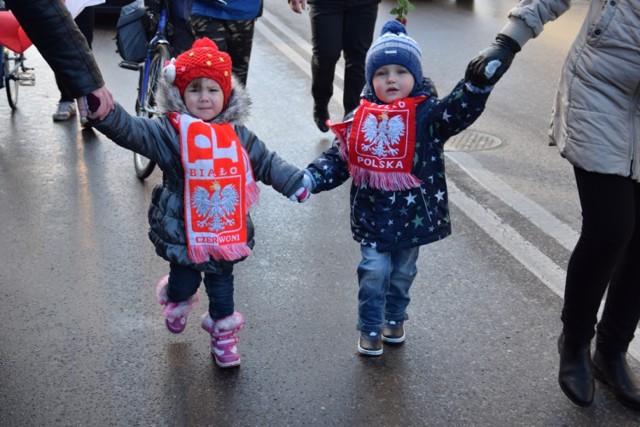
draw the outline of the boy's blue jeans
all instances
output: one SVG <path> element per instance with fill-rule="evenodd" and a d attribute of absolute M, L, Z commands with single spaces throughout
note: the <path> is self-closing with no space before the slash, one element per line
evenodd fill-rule
<path fill-rule="evenodd" d="M 219 320 L 232 314 L 234 310 L 234 286 L 233 265 L 230 264 L 221 268 L 216 273 L 204 273 L 204 281 L 205 287 L 209 300 L 209 314 L 213 320 Z M 169 300 L 173 302 L 180 302 L 185 301 L 195 294 L 202 280 L 202 273 L 192 268 L 179 265 L 171 262 L 167 294 Z"/>
<path fill-rule="evenodd" d="M 416 263 L 419 253 L 419 247 L 391 252 L 379 252 L 375 249 L 367 246 L 361 246 L 362 258 L 357 270 L 359 283 L 358 304 L 358 320 L 357 329 L 363 332 L 381 332 L 384 321 L 403 321 L 407 319 L 406 309 L 410 301 L 409 290 L 417 273 Z"/>

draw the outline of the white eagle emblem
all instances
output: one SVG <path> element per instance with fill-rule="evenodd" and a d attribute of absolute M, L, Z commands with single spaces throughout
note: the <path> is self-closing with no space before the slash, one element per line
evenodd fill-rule
<path fill-rule="evenodd" d="M 405 132 L 405 125 L 401 116 L 397 115 L 389 119 L 388 115 L 383 112 L 378 119 L 373 113 L 369 113 L 363 122 L 362 129 L 366 143 L 363 143 L 361 147 L 362 151 L 370 152 L 374 155 L 381 157 L 397 155 L 400 150 L 392 147 L 398 145 L 400 138 Z"/>
<path fill-rule="evenodd" d="M 197 222 L 197 225 L 202 228 L 207 227 L 212 231 L 219 231 L 235 224 L 235 219 L 231 216 L 235 213 L 239 200 L 239 194 L 232 183 L 221 189 L 220 183 L 216 180 L 210 188 L 214 192 L 210 194 L 205 188 L 200 186 L 196 187 L 193 193 L 191 203 L 192 207 L 196 209 L 197 216 L 205 218 Z"/>

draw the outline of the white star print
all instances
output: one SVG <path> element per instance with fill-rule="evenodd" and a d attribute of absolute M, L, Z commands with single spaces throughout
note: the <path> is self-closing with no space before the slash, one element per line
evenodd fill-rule
<path fill-rule="evenodd" d="M 412 205 L 410 204 L 415 203 L 415 198 L 416 196 L 410 193 L 405 198 L 407 201 L 407 206 Z"/>

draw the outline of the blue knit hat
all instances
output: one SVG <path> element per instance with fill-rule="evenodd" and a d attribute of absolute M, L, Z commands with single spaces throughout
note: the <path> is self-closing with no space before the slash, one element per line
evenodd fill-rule
<path fill-rule="evenodd" d="M 382 66 L 392 64 L 404 65 L 412 74 L 417 85 L 423 80 L 421 57 L 421 50 L 417 42 L 407 35 L 406 27 L 401 23 L 395 19 L 385 23 L 381 31 L 381 35 L 377 40 L 373 42 L 367 53 L 366 58 L 365 74 L 367 83 L 372 88 L 372 79 L 375 71 Z"/>

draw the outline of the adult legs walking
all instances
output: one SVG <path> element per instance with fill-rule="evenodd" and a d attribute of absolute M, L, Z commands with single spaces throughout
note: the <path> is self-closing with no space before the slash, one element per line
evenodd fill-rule
<path fill-rule="evenodd" d="M 311 5 L 309 15 L 311 20 L 312 42 L 312 85 L 311 90 L 314 102 L 314 120 L 319 129 L 325 133 L 328 129 L 325 122 L 329 117 L 328 105 L 333 93 L 333 85 L 336 66 L 341 54 L 344 54 L 345 64 L 343 99 L 344 114 L 346 115 L 358 106 L 361 93 L 365 84 L 365 62 L 366 54 L 372 42 L 378 8 L 378 4 L 374 2 L 357 6 L 351 6 L 346 3 L 340 4 L 318 4 Z"/>
<path fill-rule="evenodd" d="M 598 309 L 607 287 L 608 293 L 602 319 L 598 325 L 596 359 L 603 368 L 600 377 L 613 384 L 615 395 L 624 394 L 624 399 L 636 402 L 640 408 L 640 392 L 634 385 L 635 378 L 628 376 L 633 374 L 623 366 L 624 357 L 640 317 L 640 268 L 638 264 L 640 246 L 640 184 L 628 178 L 589 172 L 575 167 L 576 180 L 582 209 L 583 219 L 581 234 L 568 264 L 564 304 L 562 312 L 563 334 L 559 342 L 560 360 L 559 382 L 566 395 L 577 404 L 589 405 L 593 397 L 593 378 L 589 353 L 590 343 L 594 335 Z M 617 379 L 605 378 L 607 374 L 615 375 Z M 629 389 L 625 393 L 620 388 Z"/>

